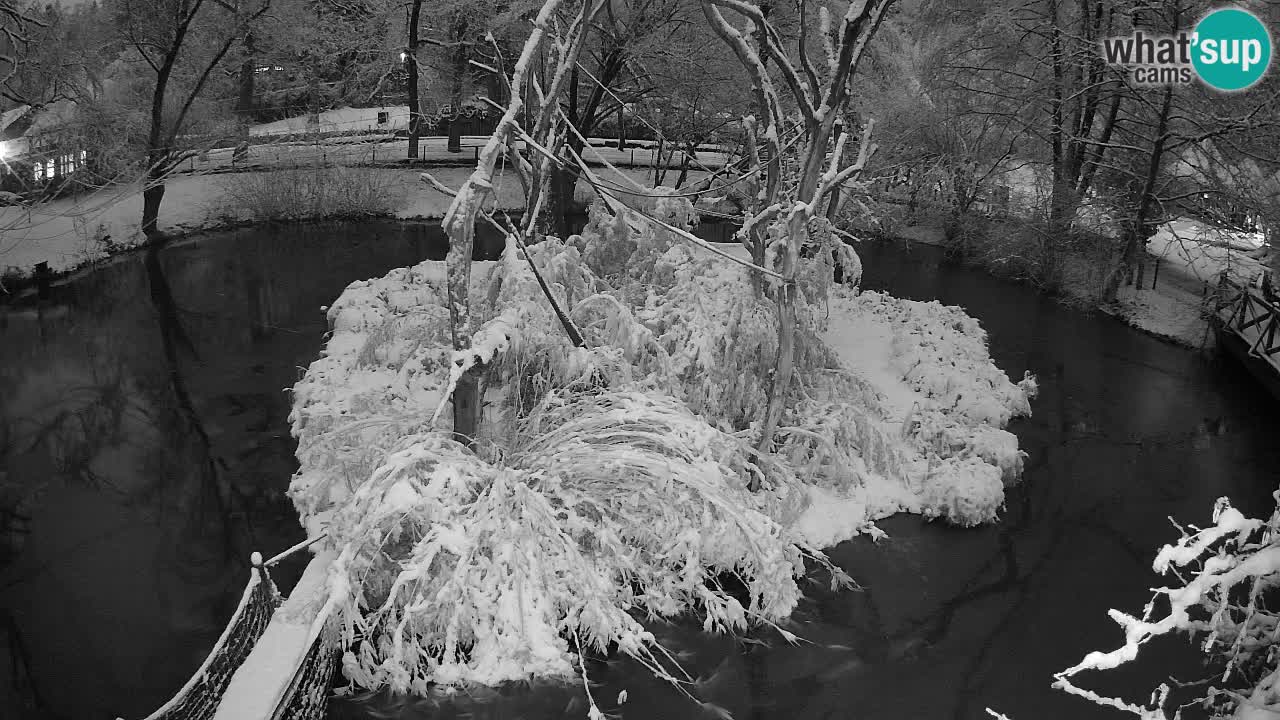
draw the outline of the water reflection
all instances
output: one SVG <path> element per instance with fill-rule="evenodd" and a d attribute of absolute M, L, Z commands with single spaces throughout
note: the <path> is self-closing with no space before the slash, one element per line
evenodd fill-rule
<path fill-rule="evenodd" d="M 250 551 L 277 552 L 301 538 L 295 515 L 283 493 L 296 466 L 287 423 L 290 402 L 285 390 L 319 351 L 326 328 L 321 309 L 349 282 L 445 252 L 438 231 L 387 223 L 356 226 L 299 226 L 240 232 L 123 258 L 54 291 L 50 299 L 0 312 L 0 605 L 0 716 L 7 718 L 141 717 L 155 708 L 188 678 L 221 632 L 244 584 Z M 282 586 L 289 587 L 300 570 L 294 563 L 274 573 Z"/>
<path fill-rule="evenodd" d="M 123 259 L 62 288 L 47 302 L 0 313 L 0 717 L 24 718 L 141 717 L 162 702 L 202 660 L 239 597 L 249 551 L 275 552 L 299 538 L 294 513 L 281 495 L 295 466 L 287 422 L 288 388 L 321 349 L 326 328 L 322 312 L 347 283 L 430 257 L 444 257 L 439 230 L 388 223 L 264 227 Z M 1030 456 L 1025 484 L 1014 490 L 1000 524 L 966 531 L 899 517 L 881 524 L 891 537 L 877 545 L 861 539 L 834 548 L 831 556 L 863 585 L 864 592 L 828 593 L 818 577 L 788 629 L 811 641 L 794 648 L 763 631 L 741 641 L 703 635 L 687 624 L 665 624 L 654 628 L 687 668 L 705 705 L 691 703 L 625 659 L 592 662 L 593 692 L 604 710 L 632 718 L 885 718 L 984 718 L 987 705 L 1018 718 L 1116 717 L 1049 688 L 1050 675 L 1091 649 L 1114 646 L 1120 636 L 1104 615 L 1107 607 L 1139 608 L 1156 580 L 1148 568 L 1156 546 L 1174 537 L 1166 516 L 1203 522 L 1219 494 L 1254 514 L 1268 511 L 1280 464 L 1280 414 L 1271 400 L 1229 361 L 1219 364 L 1145 336 L 1112 319 L 1071 312 L 1021 287 L 942 264 L 939 252 L 870 244 L 862 248 L 869 287 L 962 305 L 984 322 L 996 362 L 1014 377 L 1029 368 L 1043 379 L 1034 417 L 1013 427 Z M 541 686 L 427 699 L 360 696 L 336 704 L 333 718 L 576 718 L 586 713 L 581 686 Z M 1097 680 L 1099 690 L 1138 692 L 1173 672 L 1186 677 L 1198 668 L 1194 654 L 1175 641 L 1138 670 Z M 300 568 L 277 572 L 286 588 Z"/>
<path fill-rule="evenodd" d="M 1108 317 L 1073 312 L 1024 288 L 943 264 L 940 252 L 887 245 L 863 246 L 867 285 L 903 296 L 962 305 L 984 322 L 996 362 L 1015 378 L 1028 368 L 1043 379 L 1034 417 L 1013 426 L 1030 455 L 1024 484 L 1012 490 L 1002 521 L 991 527 L 965 531 L 901 516 L 881 523 L 890 539 L 849 541 L 831 550 L 831 556 L 865 588 L 862 592 L 828 593 L 817 581 L 787 628 L 812 642 L 793 647 L 764 631 L 742 642 L 701 635 L 693 625 L 659 625 L 654 631 L 686 664 L 706 705 L 693 704 L 625 659 L 597 662 L 590 668 L 601 709 L 628 718 L 688 718 L 815 719 L 985 718 L 989 706 L 1016 718 L 1055 719 L 1126 717 L 1051 689 L 1052 673 L 1074 663 L 1088 650 L 1114 647 L 1122 636 L 1105 614 L 1110 607 L 1138 610 L 1158 580 L 1149 567 L 1157 547 L 1176 536 L 1166 517 L 1205 522 L 1215 498 L 1225 494 L 1248 513 L 1268 512 L 1280 465 L 1280 412 L 1243 371 L 1145 336 Z M 558 718 L 581 712 L 581 688 L 570 686 L 421 700 L 374 694 L 337 703 L 332 718 Z M 1170 674 L 1193 678 L 1200 667 L 1196 653 L 1180 640 L 1155 644 L 1142 666 L 1091 679 L 1095 688 L 1139 698 Z M 625 688 L 630 699 L 619 707 L 615 698 Z"/>

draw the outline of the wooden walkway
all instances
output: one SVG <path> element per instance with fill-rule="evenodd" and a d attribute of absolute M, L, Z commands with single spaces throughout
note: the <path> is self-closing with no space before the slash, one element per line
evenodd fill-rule
<path fill-rule="evenodd" d="M 1244 362 L 1250 371 L 1280 400 L 1280 304 L 1273 298 L 1267 298 L 1259 288 L 1243 286 L 1225 279 L 1220 285 L 1219 303 L 1213 321 L 1221 345 Z"/>

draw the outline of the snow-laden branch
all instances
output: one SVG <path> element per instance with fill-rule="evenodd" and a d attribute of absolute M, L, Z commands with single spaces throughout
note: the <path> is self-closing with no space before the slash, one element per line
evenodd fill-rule
<path fill-rule="evenodd" d="M 1206 651 L 1214 646 L 1220 632 L 1228 632 L 1238 640 L 1247 634 L 1263 578 L 1269 579 L 1267 587 L 1274 585 L 1280 573 L 1280 548 L 1266 535 L 1261 543 L 1252 543 L 1251 538 L 1268 523 L 1246 517 L 1221 497 L 1214 507 L 1213 526 L 1184 536 L 1176 543 L 1162 548 L 1152 566 L 1159 573 L 1200 563 L 1202 567 L 1181 587 L 1162 587 L 1154 591 L 1168 598 L 1169 608 L 1164 618 L 1153 620 L 1155 601 L 1146 604 L 1141 618 L 1113 609 L 1108 614 L 1124 631 L 1125 643 L 1110 652 L 1091 651 L 1077 664 L 1055 675 L 1055 687 L 1102 705 L 1128 712 L 1145 720 L 1165 720 L 1162 705 L 1167 689 L 1158 690 L 1154 710 L 1116 698 L 1106 697 L 1075 685 L 1070 678 L 1086 670 L 1109 670 L 1136 659 L 1141 646 L 1156 637 L 1179 631 L 1209 632 Z M 1258 645 L 1252 639 L 1246 651 L 1239 642 L 1232 642 L 1224 682 L 1238 661 L 1237 654 L 1257 652 Z M 1240 608 L 1231 601 L 1232 591 L 1243 583 L 1252 583 L 1248 608 Z M 1268 704 L 1280 711 L 1280 697 L 1270 697 Z M 1265 634 L 1272 636 L 1275 628 L 1269 625 Z M 1207 611 L 1209 620 L 1201 619 Z"/>
<path fill-rule="evenodd" d="M 865 124 L 860 144 L 858 157 L 854 163 L 842 169 L 839 166 L 848 134 L 843 132 L 837 142 L 828 171 L 821 177 L 821 183 L 809 205 L 809 215 L 815 215 L 825 197 L 834 190 L 861 173 L 878 148 L 870 139 L 874 124 L 874 118 Z"/>
<path fill-rule="evenodd" d="M 457 192 L 444 217 L 442 224 L 450 239 L 450 249 L 447 256 L 449 309 L 454 350 L 463 350 L 472 337 L 469 298 L 470 268 L 476 218 L 493 187 L 492 180 L 495 167 L 524 108 L 522 89 L 530 66 L 545 36 L 547 25 L 559 6 L 559 0 L 547 0 L 533 22 L 533 28 L 513 69 L 510 98 L 506 111 L 480 152 L 476 169 Z"/>
<path fill-rule="evenodd" d="M 756 28 L 762 48 L 774 61 L 791 92 L 803 117 L 808 121 L 815 117 L 814 103 L 818 94 L 816 74 L 812 76 L 814 87 L 812 96 L 805 86 L 788 55 L 781 47 L 781 41 L 775 29 L 769 22 L 758 5 L 742 0 L 705 0 L 714 5 L 725 8 L 742 15 L 749 19 Z"/>

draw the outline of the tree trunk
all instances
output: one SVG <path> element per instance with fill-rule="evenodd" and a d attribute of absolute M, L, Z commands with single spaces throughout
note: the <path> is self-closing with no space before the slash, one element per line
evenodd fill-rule
<path fill-rule="evenodd" d="M 461 153 L 461 111 L 463 99 L 464 82 L 468 68 L 468 55 L 466 39 L 469 20 L 459 12 L 454 18 L 451 28 L 451 40 L 453 44 L 451 55 L 452 72 L 451 99 L 452 114 L 449 125 L 447 151 L 454 153 Z"/>
<path fill-rule="evenodd" d="M 405 63 L 408 77 L 407 84 L 407 99 L 409 118 L 409 137 L 407 157 L 415 160 L 419 155 L 419 140 L 421 133 L 421 107 L 419 95 L 419 72 L 417 55 L 419 44 L 419 19 L 422 0 L 413 0 L 408 26 L 408 39 Z"/>
<path fill-rule="evenodd" d="M 1147 227 L 1151 207 L 1168 136 L 1168 125 L 1172 100 L 1172 86 L 1167 86 L 1155 128 L 1154 140 L 1140 188 L 1133 204 L 1134 212 L 1125 224 L 1126 228 L 1120 272 L 1113 273 L 1113 279 L 1104 290 L 1106 300 L 1115 300 L 1121 276 L 1130 276 L 1140 264 L 1141 256 L 1145 249 L 1145 242 L 1148 237 Z"/>
<path fill-rule="evenodd" d="M 453 114 L 449 121 L 447 145 L 447 152 L 458 153 L 462 152 L 461 141 L 462 124 L 459 112 L 455 109 Z"/>
<path fill-rule="evenodd" d="M 665 180 L 666 165 L 663 160 L 663 156 L 666 144 L 663 136 L 659 135 L 656 141 L 653 157 L 653 187 L 661 186 Z"/>
<path fill-rule="evenodd" d="M 236 111 L 239 141 L 233 155 L 233 162 L 243 161 L 247 155 L 250 138 L 255 90 L 255 72 L 256 68 L 254 38 L 251 32 L 245 35 L 242 45 L 244 54 L 238 75 L 238 89 Z"/>
<path fill-rule="evenodd" d="M 446 259 L 447 279 L 447 295 L 449 304 L 451 339 L 454 350 L 465 350 L 471 346 L 473 330 L 470 308 L 469 290 L 474 240 L 474 219 L 464 212 L 452 218 L 445 229 L 449 237 L 449 248 Z M 480 404 L 478 374 L 478 369 L 465 373 L 459 380 L 452 397 L 454 412 L 454 438 L 469 447 L 473 447 L 478 425 Z"/>
<path fill-rule="evenodd" d="M 142 231 L 148 240 L 154 240 L 159 236 L 158 225 L 158 214 L 166 188 L 163 179 L 163 173 L 153 171 L 148 173 L 147 184 L 143 193 L 143 203 Z"/>
<path fill-rule="evenodd" d="M 625 105 L 619 104 L 618 111 L 618 140 L 617 149 L 621 151 L 627 149 L 625 115 Z"/>
<path fill-rule="evenodd" d="M 481 366 L 474 366 L 463 374 L 458 380 L 453 396 L 454 429 L 452 438 L 469 447 L 474 447 L 480 423 L 481 408 L 480 387 Z"/>
<path fill-rule="evenodd" d="M 683 187 L 688 178 L 690 166 L 690 159 L 696 151 L 696 143 L 691 143 L 686 151 L 682 156 L 680 173 L 674 185 L 677 189 Z"/>
<path fill-rule="evenodd" d="M 551 176 L 546 189 L 547 195 L 543 202 L 542 216 L 538 220 L 538 227 L 543 234 L 554 235 L 562 239 L 567 239 L 571 233 L 571 216 L 574 210 L 573 203 L 576 184 L 576 174 L 569 169 L 558 165 L 552 165 L 550 169 Z M 584 149 L 582 142 L 572 135 L 564 141 L 567 147 L 580 157 Z"/>
<path fill-rule="evenodd" d="M 1066 175 L 1066 165 L 1064 129 L 1064 68 L 1062 31 L 1059 24 L 1059 2 L 1051 0 L 1048 5 L 1050 28 L 1051 62 L 1053 79 L 1050 103 L 1051 115 L 1050 139 L 1052 163 L 1051 172 L 1051 191 L 1047 233 L 1043 237 L 1043 254 L 1041 259 L 1040 280 L 1046 283 L 1052 283 L 1058 272 L 1058 242 L 1068 231 L 1074 209 Z"/>

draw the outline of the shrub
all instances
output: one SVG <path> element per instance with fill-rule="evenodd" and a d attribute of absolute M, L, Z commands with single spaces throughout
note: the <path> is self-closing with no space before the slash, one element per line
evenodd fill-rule
<path fill-rule="evenodd" d="M 258 221 L 383 216 L 390 215 L 405 205 L 406 193 L 395 174 L 370 168 L 362 168 L 318 165 L 277 170 L 240 173 L 229 176 L 222 182 L 223 195 L 219 214 L 229 219 Z"/>

